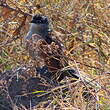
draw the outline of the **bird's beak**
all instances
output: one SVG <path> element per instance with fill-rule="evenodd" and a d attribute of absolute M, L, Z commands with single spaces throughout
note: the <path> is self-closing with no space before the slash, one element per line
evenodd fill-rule
<path fill-rule="evenodd" d="M 48 29 L 48 32 L 52 32 L 52 29 Z"/>

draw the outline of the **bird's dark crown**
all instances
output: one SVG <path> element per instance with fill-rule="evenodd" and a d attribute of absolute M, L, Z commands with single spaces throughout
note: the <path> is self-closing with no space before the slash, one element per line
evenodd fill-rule
<path fill-rule="evenodd" d="M 49 24 L 49 21 L 47 17 L 39 14 L 35 14 L 37 15 L 34 15 L 31 21 L 31 23 L 40 24 Z"/>

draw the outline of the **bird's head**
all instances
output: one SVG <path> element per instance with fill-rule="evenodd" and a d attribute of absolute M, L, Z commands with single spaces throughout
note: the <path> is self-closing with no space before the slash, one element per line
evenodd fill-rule
<path fill-rule="evenodd" d="M 46 25 L 48 26 L 49 25 L 49 21 L 47 17 L 45 16 L 40 15 L 38 14 L 39 15 L 34 15 L 31 21 L 31 23 L 33 23 L 37 25 L 43 25 L 41 24 Z"/>
<path fill-rule="evenodd" d="M 48 17 L 38 14 L 36 16 L 35 14 L 32 18 L 29 31 L 26 37 L 26 39 L 30 39 L 32 35 L 33 34 L 37 34 L 43 37 L 47 36 L 50 30 L 49 27 L 49 21 Z"/>

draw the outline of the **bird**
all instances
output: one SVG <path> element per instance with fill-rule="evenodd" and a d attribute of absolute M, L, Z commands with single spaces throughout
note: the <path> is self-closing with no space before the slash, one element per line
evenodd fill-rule
<path fill-rule="evenodd" d="M 66 66 L 68 66 L 68 62 L 61 56 L 64 56 L 65 47 L 64 46 L 61 42 L 61 41 L 57 39 L 51 34 L 52 32 L 50 28 L 50 22 L 48 17 L 43 15 L 37 14 L 32 17 L 32 18 L 29 30 L 26 37 L 25 36 L 26 46 L 27 51 L 28 49 L 29 54 L 32 58 L 33 59 L 38 63 L 36 71 L 40 74 L 41 74 L 48 77 L 49 78 L 53 79 L 57 79 L 59 82 L 67 76 L 73 77 L 79 79 L 79 76 L 75 70 L 71 68 L 67 69 L 68 70 L 60 71 Z M 43 62 L 42 65 L 43 66 L 39 65 L 42 61 Z"/>
<path fill-rule="evenodd" d="M 34 15 L 31 21 L 31 23 L 29 31 L 27 34 L 28 35 L 24 38 L 27 40 L 31 39 L 33 34 L 35 34 L 40 35 L 38 36 L 42 39 L 46 39 L 45 40 L 49 45 L 52 41 L 52 39 L 49 35 L 49 30 L 50 32 L 49 25 L 49 21 L 47 17 L 46 16 L 42 16 L 38 14 L 36 15 Z"/>

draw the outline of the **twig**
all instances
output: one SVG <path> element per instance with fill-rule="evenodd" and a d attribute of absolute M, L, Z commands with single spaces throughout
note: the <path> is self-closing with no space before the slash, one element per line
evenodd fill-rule
<path fill-rule="evenodd" d="M 0 3 L 0 6 L 11 10 L 22 14 L 26 16 L 28 16 L 32 17 L 32 15 L 28 13 L 21 11 L 23 10 L 18 10 L 14 8 L 11 7 L 5 3 L 4 4 L 1 0 L 2 3 Z"/>
<path fill-rule="evenodd" d="M 75 62 L 85 66 L 92 68 L 97 69 L 103 72 L 104 72 L 104 70 L 98 67 L 93 66 L 82 63 L 78 61 Z M 68 57 L 68 56 L 58 54 L 58 56 L 59 56 L 63 58 L 65 58 L 69 60 L 74 61 L 73 59 Z M 54 58 L 54 55 L 53 56 Z"/>

